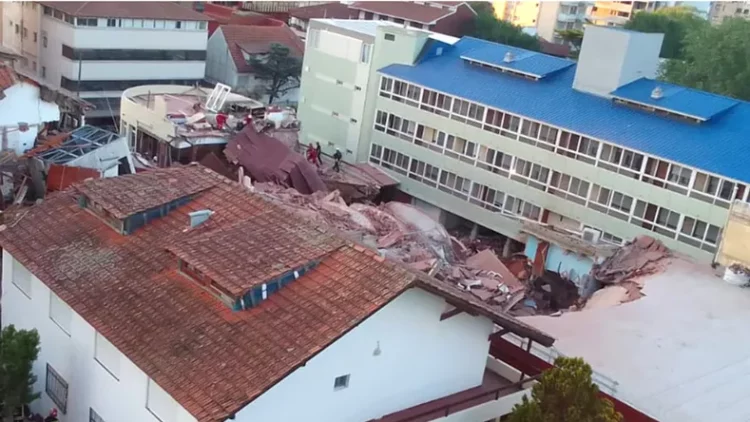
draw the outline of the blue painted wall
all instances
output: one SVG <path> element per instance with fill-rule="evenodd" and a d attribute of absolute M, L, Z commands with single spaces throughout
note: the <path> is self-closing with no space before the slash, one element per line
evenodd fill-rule
<path fill-rule="evenodd" d="M 567 274 L 575 284 L 580 286 L 580 277 L 586 275 L 590 272 L 594 262 L 592 258 L 582 256 L 578 254 L 570 252 L 566 253 L 566 250 L 556 245 L 551 244 L 547 254 L 545 269 L 551 271 Z M 528 235 L 524 252 L 527 257 L 533 261 L 535 257 L 539 242 L 534 236 Z"/>

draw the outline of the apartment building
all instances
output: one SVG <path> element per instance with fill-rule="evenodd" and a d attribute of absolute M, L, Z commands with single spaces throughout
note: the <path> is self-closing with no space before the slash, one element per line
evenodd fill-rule
<path fill-rule="evenodd" d="M 552 225 L 580 234 L 588 228 L 598 240 L 618 244 L 641 233 L 657 237 L 674 250 L 706 263 L 712 261 L 732 199 L 748 200 L 750 176 L 743 158 L 749 133 L 745 123 L 750 107 L 744 102 L 654 80 L 663 35 L 587 26 L 579 63 L 466 37 L 459 40 L 438 40 L 428 32 L 387 25 L 377 26 L 375 40 L 369 62 L 367 85 L 347 86 L 348 72 L 360 66 L 359 57 L 334 58 L 327 45 L 307 43 L 302 88 L 306 114 L 302 114 L 302 142 L 317 141 L 347 147 L 347 160 L 369 161 L 384 168 L 400 181 L 402 190 L 446 217 L 457 216 L 523 242 L 522 220 Z M 358 141 L 350 141 L 346 127 L 347 90 L 358 92 L 366 89 L 362 117 L 356 120 L 362 128 Z M 341 92 L 342 104 L 316 96 L 316 92 Z M 311 28 L 309 38 L 325 39 L 327 30 Z M 344 30 L 334 35 L 344 37 Z"/>
<path fill-rule="evenodd" d="M 582 30 L 586 18 L 587 8 L 590 2 L 567 1 L 555 2 L 502 1 L 494 1 L 493 5 L 497 18 L 525 28 L 533 28 L 536 35 L 551 43 L 562 43 L 562 39 L 558 36 L 556 31 L 571 30 Z"/>
<path fill-rule="evenodd" d="M 38 74 L 39 51 L 40 47 L 39 36 L 39 30 L 41 15 L 41 7 L 37 2 L 25 1 L 9 1 L 0 3 L 0 9 L 2 13 L 2 19 L 0 23 L 2 30 L 2 46 L 19 55 L 20 57 L 16 65 L 17 69 L 31 75 Z"/>
<path fill-rule="evenodd" d="M 713 24 L 719 24 L 727 19 L 735 17 L 746 19 L 750 19 L 750 1 L 713 1 L 710 5 L 708 16 L 709 21 Z"/>
<path fill-rule="evenodd" d="M 41 413 L 57 407 L 61 422 L 226 422 L 287 421 L 340 422 L 383 420 L 397 422 L 437 420 L 457 422 L 486 421 L 509 413 L 535 382 L 502 359 L 528 357 L 532 343 L 550 347 L 554 340 L 453 285 L 410 270 L 288 212 L 259 195 L 197 164 L 84 182 L 48 198 L 0 232 L 2 251 L 2 325 L 39 330 L 41 351 L 33 369 L 40 398 L 31 403 L 32 410 Z M 490 344 L 502 341 L 504 336 L 522 337 L 525 350 L 515 346 L 490 355 Z"/>
<path fill-rule="evenodd" d="M 667 1 L 595 1 L 589 14 L 589 20 L 596 25 L 621 26 L 625 24 L 636 12 L 643 11 L 652 12 L 671 4 Z"/>
<path fill-rule="evenodd" d="M 87 119 L 98 117 L 110 122 L 119 115 L 118 107 L 122 91 L 130 87 L 149 84 L 173 84 L 192 85 L 200 83 L 204 79 L 207 38 L 207 16 L 175 3 L 167 2 L 43 2 L 40 35 L 41 42 L 39 68 L 40 76 L 51 83 L 77 94 L 97 107 L 96 112 L 87 114 Z"/>

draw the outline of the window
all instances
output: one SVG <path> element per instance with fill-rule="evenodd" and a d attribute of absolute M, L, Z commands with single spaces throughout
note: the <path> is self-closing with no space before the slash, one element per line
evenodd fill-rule
<path fill-rule="evenodd" d="M 745 193 L 746 185 L 739 184 L 700 172 L 696 172 L 695 179 L 689 196 L 727 208 L 733 199 L 742 199 Z"/>
<path fill-rule="evenodd" d="M 494 212 L 502 212 L 505 197 L 504 193 L 475 182 L 472 186 L 471 198 L 470 198 L 469 202 L 487 209 Z"/>
<path fill-rule="evenodd" d="M 399 152 L 386 148 L 384 148 L 383 151 L 382 166 L 389 169 L 393 170 L 401 174 L 406 175 L 409 168 L 409 157 Z"/>
<path fill-rule="evenodd" d="M 158 419 L 163 422 L 169 422 L 174 420 L 174 416 L 176 412 L 176 404 L 172 398 L 155 382 L 149 378 L 147 384 L 147 395 L 146 408 Z"/>
<path fill-rule="evenodd" d="M 90 408 L 90 411 L 89 422 L 105 422 L 105 420 L 92 408 Z"/>
<path fill-rule="evenodd" d="M 106 339 L 100 333 L 96 332 L 95 337 L 95 349 L 94 358 L 103 368 L 115 378 L 119 380 L 120 368 L 120 352 Z"/>
<path fill-rule="evenodd" d="M 336 377 L 334 381 L 334 390 L 338 390 L 342 389 L 347 388 L 349 384 L 350 376 L 349 374 L 345 375 L 344 375 Z"/>
<path fill-rule="evenodd" d="M 395 41 L 395 35 L 393 34 L 385 34 L 384 37 L 385 40 L 390 41 Z"/>
<path fill-rule="evenodd" d="M 79 26 L 94 27 L 98 26 L 98 19 L 96 18 L 78 18 L 77 21 L 77 25 Z"/>
<path fill-rule="evenodd" d="M 385 130 L 385 126 L 387 122 L 388 118 L 388 114 L 387 113 L 377 109 L 375 122 L 374 124 L 374 128 L 379 131 L 384 132 Z"/>
<path fill-rule="evenodd" d="M 118 21 L 117 19 L 113 19 L 109 18 L 111 19 L 107 19 L 107 27 L 117 27 L 118 25 Z"/>
<path fill-rule="evenodd" d="M 380 95 L 387 98 L 390 98 L 390 94 L 388 94 L 392 91 L 394 82 L 393 79 L 385 77 L 381 77 L 380 91 Z"/>
<path fill-rule="evenodd" d="M 409 177 L 415 180 L 419 181 L 432 187 L 436 187 L 440 171 L 437 167 L 415 159 L 412 159 L 410 168 Z"/>
<path fill-rule="evenodd" d="M 44 48 L 47 48 L 48 44 L 48 39 L 46 31 L 42 31 L 42 43 Z"/>
<path fill-rule="evenodd" d="M 600 167 L 622 174 L 636 178 L 641 169 L 644 159 L 643 155 L 618 147 L 607 144 L 602 145 L 601 159 L 599 163 Z"/>
<path fill-rule="evenodd" d="M 447 140 L 446 147 L 444 154 L 449 157 L 456 158 L 469 163 L 473 163 L 477 155 L 478 149 L 476 143 L 457 136 L 449 136 Z"/>
<path fill-rule="evenodd" d="M 716 226 L 708 224 L 702 221 L 686 216 L 683 221 L 681 229 L 677 239 L 692 246 L 706 250 L 710 252 L 715 252 L 719 237 L 720 232 L 720 228 Z"/>
<path fill-rule="evenodd" d="M 372 44 L 369 44 L 363 43 L 361 48 L 360 57 L 360 62 L 363 63 L 368 63 L 369 61 L 370 56 L 372 48 Z"/>
<path fill-rule="evenodd" d="M 393 86 L 393 95 L 391 98 L 396 101 L 405 103 L 412 106 L 417 106 L 421 93 L 420 88 L 410 84 L 404 82 L 398 81 L 394 81 Z"/>
<path fill-rule="evenodd" d="M 63 379 L 61 375 L 54 370 L 48 363 L 46 369 L 46 375 L 45 392 L 56 405 L 60 412 L 66 414 L 68 393 L 68 383 Z"/>
<path fill-rule="evenodd" d="M 187 60 L 204 61 L 206 57 L 206 50 L 148 50 L 144 49 L 140 50 L 122 49 L 85 49 L 73 48 L 64 44 L 62 46 L 62 55 L 67 58 L 73 60 L 79 60 L 96 61 L 100 60 L 113 61 L 173 61 L 171 60 L 183 61 Z"/>
<path fill-rule="evenodd" d="M 33 32 L 33 42 L 36 43 L 38 42 L 38 34 L 37 32 Z"/>
<path fill-rule="evenodd" d="M 421 109 L 427 111 L 441 115 L 445 117 L 449 117 L 452 99 L 452 98 L 443 94 L 423 88 Z"/>
<path fill-rule="evenodd" d="M 465 178 L 448 171 L 442 170 L 440 176 L 440 184 L 439 189 L 446 192 L 463 199 L 468 199 L 468 195 L 470 190 L 471 181 Z"/>
<path fill-rule="evenodd" d="M 588 198 L 589 182 L 558 172 L 553 172 L 548 192 L 563 198 L 582 205 L 586 203 L 586 198 Z"/>
<path fill-rule="evenodd" d="M 41 76 L 44 78 L 46 78 L 46 67 L 42 66 L 41 69 Z"/>
<path fill-rule="evenodd" d="M 66 334 L 70 335 L 71 331 L 72 311 L 70 307 L 51 291 L 50 292 L 50 302 L 49 313 L 50 317 Z"/>
<path fill-rule="evenodd" d="M 563 131 L 560 137 L 560 141 L 556 153 L 581 161 L 586 162 L 590 164 L 594 164 L 597 156 L 599 146 L 599 142 L 579 135 Z"/>
<path fill-rule="evenodd" d="M 19 34 L 20 32 L 20 28 L 19 24 L 15 24 L 15 34 Z"/>
<path fill-rule="evenodd" d="M 28 38 L 28 31 L 26 27 L 23 27 L 22 30 L 22 37 L 24 38 Z"/>
<path fill-rule="evenodd" d="M 622 220 L 627 221 L 633 204 L 633 198 L 629 196 L 595 184 L 593 184 L 590 190 L 588 207 L 595 210 Z"/>
<path fill-rule="evenodd" d="M 509 155 L 484 146 L 480 146 L 479 160 L 477 166 L 488 171 L 507 177 L 509 176 L 513 161 L 513 157 Z"/>
<path fill-rule="evenodd" d="M 176 85 L 192 85 L 201 83 L 203 79 L 168 79 L 160 80 L 113 80 L 109 81 L 95 80 L 85 80 L 80 82 L 80 91 L 121 91 L 135 86 L 148 85 L 154 84 L 159 85 L 163 84 L 167 85 L 171 84 Z M 78 92 L 78 81 L 61 76 L 60 84 L 62 88 L 75 92 Z"/>
<path fill-rule="evenodd" d="M 674 238 L 680 221 L 680 214 L 665 208 L 648 203 L 644 201 L 638 200 L 635 205 L 633 215 L 630 223 L 658 233 L 668 237 Z"/>
<path fill-rule="evenodd" d="M 382 155 L 383 150 L 382 146 L 373 143 L 371 146 L 370 161 L 376 164 L 381 164 L 380 160 Z"/>
<path fill-rule="evenodd" d="M 511 175 L 511 179 L 515 180 L 541 190 L 544 190 L 547 183 L 547 179 L 549 175 L 549 169 L 538 164 L 521 159 L 517 159 L 514 167 L 514 171 Z"/>
<path fill-rule="evenodd" d="M 207 27 L 207 22 L 205 21 L 202 21 L 198 22 L 198 29 L 201 30 L 205 30 Z"/>
<path fill-rule="evenodd" d="M 182 22 L 180 21 L 175 21 L 175 28 L 177 29 L 181 29 L 182 27 Z"/>
<path fill-rule="evenodd" d="M 477 127 L 482 127 L 481 121 L 482 122 L 484 115 L 485 107 L 477 105 L 476 103 L 458 99 L 457 98 L 453 100 L 451 119 Z"/>
<path fill-rule="evenodd" d="M 17 260 L 13 259 L 12 264 L 12 283 L 26 296 L 30 298 L 32 293 L 31 288 L 31 273 Z"/>

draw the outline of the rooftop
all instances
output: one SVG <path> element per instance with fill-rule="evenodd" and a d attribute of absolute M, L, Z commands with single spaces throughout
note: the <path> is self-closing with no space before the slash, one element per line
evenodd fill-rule
<path fill-rule="evenodd" d="M 195 192 L 192 200 L 127 235 L 118 234 L 108 223 L 77 203 L 77 190 L 60 191 L 0 230 L 0 245 L 13 256 L 201 422 L 225 420 L 409 288 L 417 287 L 442 297 L 476 315 L 486 316 L 505 328 L 550 346 L 552 339 L 451 285 L 385 260 L 369 249 L 341 240 L 327 229 L 315 227 L 202 166 L 193 165 L 161 169 L 139 174 L 85 182 L 77 188 L 84 193 L 112 198 L 107 206 L 123 215 L 188 192 Z M 328 245 L 316 265 L 250 309 L 235 312 L 214 294 L 180 272 L 176 258 L 168 248 L 193 259 L 193 247 L 204 254 L 197 264 L 223 274 L 248 272 L 242 284 L 260 275 L 238 266 L 266 248 L 262 255 L 272 269 L 291 268 L 297 264 L 269 251 L 273 248 L 298 248 L 295 233 L 305 233 L 314 246 L 306 245 L 313 253 L 317 245 Z M 207 222 L 190 230 L 188 213 L 208 209 L 214 213 Z M 254 231 L 238 232 L 253 220 L 267 224 L 261 235 Z M 127 200 L 116 199 L 127 194 Z"/>
<path fill-rule="evenodd" d="M 441 5 L 444 7 L 437 7 L 428 3 L 420 4 L 412 2 L 382 1 L 384 2 L 368 1 L 352 2 L 350 8 L 384 15 L 425 24 L 433 24 L 442 19 L 455 13 L 454 8 L 463 3 L 457 2 L 428 2 Z"/>
<path fill-rule="evenodd" d="M 587 136 L 701 169 L 708 172 L 750 183 L 750 170 L 746 159 L 750 154 L 750 127 L 746 123 L 750 118 L 750 103 L 741 101 L 726 110 L 726 104 L 734 100 L 685 88 L 680 94 L 663 98 L 670 106 L 704 115 L 712 114 L 713 118 L 699 124 L 679 120 L 614 103 L 612 100 L 577 91 L 572 88 L 577 65 L 570 65 L 537 81 L 527 79 L 468 63 L 460 57 L 480 52 L 501 59 L 509 47 L 469 37 L 464 37 L 440 56 L 431 55 L 414 65 L 393 64 L 381 69 L 381 73 L 439 91 L 471 100 L 485 105 L 533 119 Z M 536 57 L 546 63 L 558 63 L 566 60 L 537 53 Z M 647 80 L 626 89 L 640 92 L 645 85 L 663 84 Z"/>
<path fill-rule="evenodd" d="M 289 9 L 289 16 L 304 20 L 319 18 L 342 19 L 357 19 L 359 14 L 358 10 L 351 9 L 348 4 L 337 2 L 329 2 L 331 3 L 326 3 Z"/>
<path fill-rule="evenodd" d="M 223 34 L 231 56 L 239 72 L 244 73 L 252 71 L 252 67 L 244 57 L 243 51 L 248 54 L 264 53 L 270 51 L 271 44 L 280 44 L 290 49 L 290 53 L 294 56 L 301 57 L 304 52 L 304 43 L 287 25 L 277 26 L 229 25 L 224 25 L 219 28 Z"/>
<path fill-rule="evenodd" d="M 44 6 L 59 10 L 68 15 L 78 17 L 115 18 L 132 18 L 195 21 L 208 21 L 208 17 L 198 12 L 174 2 L 122 2 L 100 1 L 74 2 L 41 2 Z"/>
<path fill-rule="evenodd" d="M 36 154 L 37 157 L 51 164 L 64 164 L 76 159 L 96 149 L 108 144 L 121 138 L 118 134 L 99 128 L 92 126 L 82 126 L 67 134 L 64 140 L 53 148 Z"/>
<path fill-rule="evenodd" d="M 750 402 L 744 393 L 750 386 L 747 374 L 750 369 L 750 353 L 748 349 L 747 322 L 750 317 L 750 291 L 724 282 L 710 267 L 699 266 L 682 259 L 675 259 L 665 271 L 643 279 L 643 298 L 614 307 L 566 313 L 559 317 L 538 316 L 521 318 L 525 322 L 556 336 L 555 349 L 565 355 L 583 357 L 594 369 L 619 383 L 613 396 L 626 401 L 663 422 L 738 421 L 750 420 Z"/>

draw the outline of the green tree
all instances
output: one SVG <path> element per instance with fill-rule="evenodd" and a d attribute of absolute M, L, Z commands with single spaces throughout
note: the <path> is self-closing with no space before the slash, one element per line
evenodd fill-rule
<path fill-rule="evenodd" d="M 33 392 L 33 386 L 36 381 L 36 377 L 32 372 L 32 367 L 38 356 L 40 350 L 39 343 L 39 336 L 36 330 L 17 330 L 12 324 L 0 330 L 0 409 L 0 420 L 9 417 L 17 407 L 30 403 L 38 398 L 41 394 Z"/>
<path fill-rule="evenodd" d="M 661 67 L 661 78 L 666 81 L 744 100 L 750 101 L 750 22 L 740 18 L 728 19 L 716 27 L 707 25 L 701 28 L 689 31 L 685 40 L 683 60 L 668 60 Z"/>
<path fill-rule="evenodd" d="M 638 12 L 626 24 L 624 28 L 640 32 L 651 33 L 663 33 L 664 35 L 660 57 L 669 59 L 682 58 L 684 54 L 684 46 L 686 37 L 689 32 L 709 25 L 708 21 L 696 15 L 696 9 L 689 6 L 666 7 L 655 12 Z"/>
<path fill-rule="evenodd" d="M 615 411 L 613 405 L 610 401 L 599 397 L 599 389 L 592 381 L 592 368 L 580 358 L 569 358 L 561 357 L 555 360 L 555 367 L 545 372 L 539 382 L 532 387 L 531 400 L 524 396 L 523 402 L 514 406 L 509 422 L 619 422 L 623 420 L 622 415 Z"/>
<path fill-rule="evenodd" d="M 264 91 L 269 97 L 268 103 L 272 104 L 273 100 L 282 96 L 293 89 L 298 88 L 300 84 L 301 71 L 302 63 L 300 59 L 291 55 L 288 47 L 276 43 L 272 44 L 269 52 L 265 54 L 251 56 L 247 62 L 252 66 L 255 78 L 264 82 Z"/>
<path fill-rule="evenodd" d="M 522 28 L 505 21 L 499 20 L 495 17 L 493 8 L 489 5 L 476 8 L 477 15 L 466 32 L 470 35 L 477 38 L 535 51 L 540 51 L 540 44 L 537 38 L 523 32 Z"/>
<path fill-rule="evenodd" d="M 583 30 L 571 29 L 569 30 L 555 30 L 556 34 L 563 40 L 565 44 L 571 47 L 570 54 L 571 57 L 576 58 L 578 57 L 582 43 L 584 34 Z"/>

